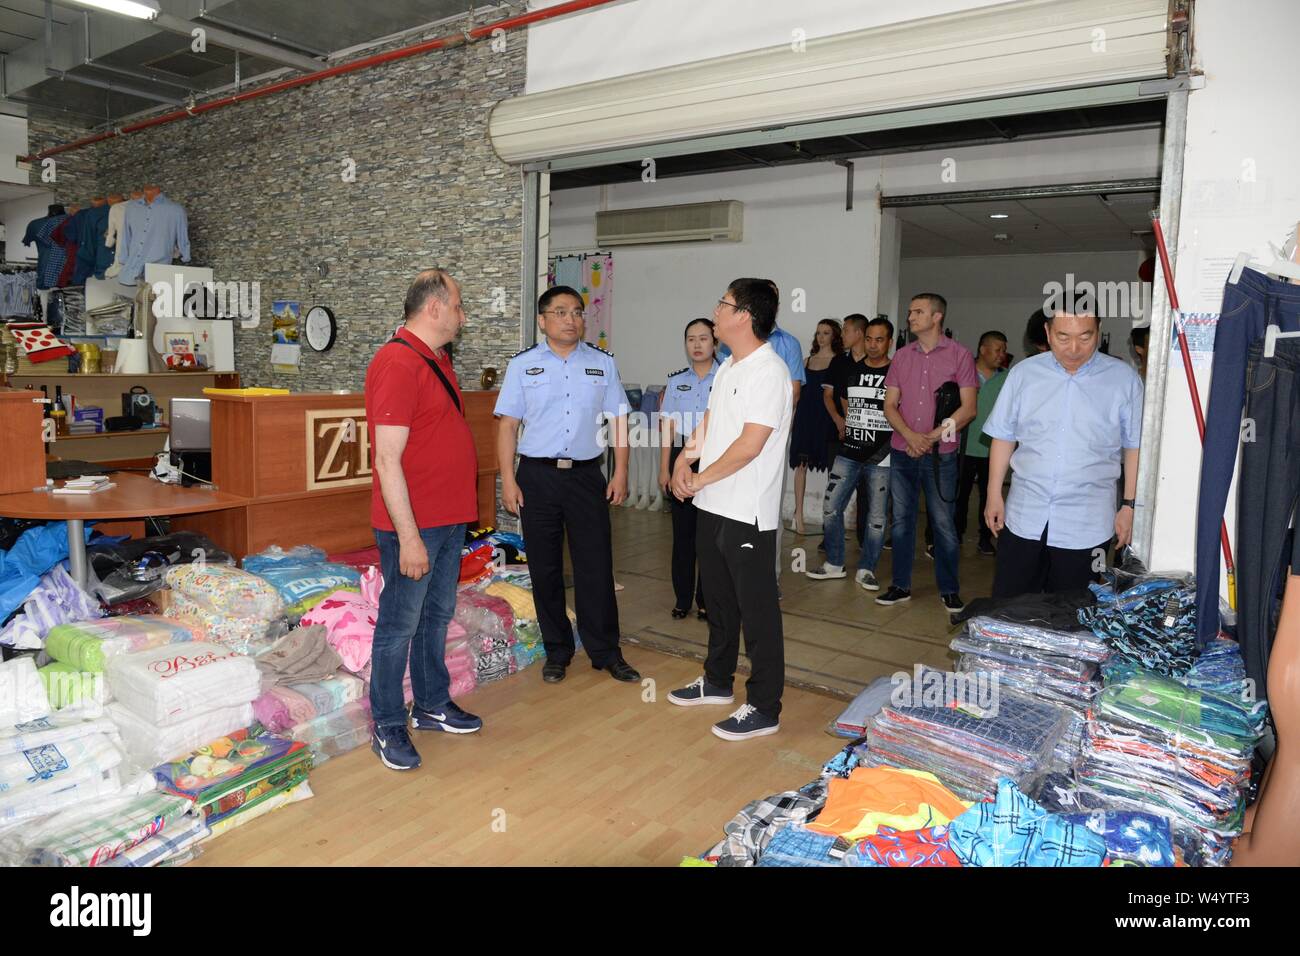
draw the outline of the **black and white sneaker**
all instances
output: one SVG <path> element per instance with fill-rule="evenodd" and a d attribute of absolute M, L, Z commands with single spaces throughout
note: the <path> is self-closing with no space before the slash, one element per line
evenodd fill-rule
<path fill-rule="evenodd" d="M 891 585 L 884 593 L 875 599 L 876 603 L 881 605 L 888 606 L 908 601 L 912 598 L 910 591 L 904 590 L 895 586 Z"/>
<path fill-rule="evenodd" d="M 669 702 L 681 706 L 690 706 L 714 704 L 723 705 L 734 703 L 734 695 L 731 691 L 727 691 L 709 684 L 704 677 L 700 677 L 685 687 L 675 690 L 668 694 Z"/>
<path fill-rule="evenodd" d="M 955 615 L 963 611 L 965 606 L 959 594 L 957 593 L 943 594 L 941 598 L 950 615 Z"/>
<path fill-rule="evenodd" d="M 856 574 L 855 579 L 858 584 L 863 588 L 870 591 L 878 591 L 880 587 L 879 583 L 873 571 L 865 569 L 859 569 Z"/>
<path fill-rule="evenodd" d="M 765 716 L 756 710 L 753 706 L 746 704 L 733 713 L 729 718 L 714 725 L 711 731 L 717 736 L 726 740 L 741 740 L 773 734 L 779 731 L 779 721 Z"/>

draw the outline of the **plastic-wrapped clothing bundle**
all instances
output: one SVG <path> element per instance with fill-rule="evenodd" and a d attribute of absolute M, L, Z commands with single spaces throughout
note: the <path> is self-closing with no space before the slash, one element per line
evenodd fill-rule
<path fill-rule="evenodd" d="M 222 643 L 248 654 L 266 645 L 268 625 L 283 613 L 283 602 L 273 585 L 255 575 L 240 569 L 219 565 L 185 565 L 171 568 L 163 576 L 175 593 L 164 616 L 186 623 L 192 622 L 202 629 L 210 640 Z"/>
<path fill-rule="evenodd" d="M 347 704 L 343 708 L 295 725 L 289 729 L 287 736 L 308 746 L 312 754 L 313 767 L 317 767 L 331 757 L 340 755 L 368 743 L 373 727 L 368 699 L 361 699 Z"/>
<path fill-rule="evenodd" d="M 284 806 L 314 797 L 308 780 L 304 778 L 286 789 L 281 789 L 265 796 L 249 808 L 227 816 L 209 825 L 208 840 L 250 823 Z"/>
<path fill-rule="evenodd" d="M 887 706 L 873 719 L 868 732 L 869 750 L 865 763 L 931 771 L 959 796 L 974 800 L 993 793 L 1000 778 L 1009 777 L 1023 787 L 1030 787 L 1048 770 L 1054 750 L 1068 728 L 1071 716 L 1066 708 L 1010 690 L 999 690 L 995 706 L 980 716 L 946 702 L 967 699 L 970 685 L 962 685 L 955 679 L 975 677 L 927 670 L 923 680 L 932 681 L 931 673 L 953 689 L 945 690 L 936 703 L 912 700 L 910 707 Z"/>
<path fill-rule="evenodd" d="M 24 655 L 8 661 L 0 661 L 0 734 L 6 733 L 6 729 L 45 717 L 51 713 L 50 701 L 32 656 Z"/>
<path fill-rule="evenodd" d="M 251 702 L 259 696 L 261 681 L 256 665 L 251 658 L 239 655 L 222 646 L 199 642 L 171 645 L 111 658 L 107 668 L 108 682 L 117 700 L 140 717 L 159 726 L 174 724 L 205 712 Z"/>
<path fill-rule="evenodd" d="M 1103 638 L 1114 653 L 1164 675 L 1185 674 L 1197 658 L 1195 611 L 1195 585 L 1153 578 L 1136 586 L 1142 593 L 1129 597 L 1126 590 L 1113 601 L 1080 611 L 1080 621 L 1089 627 L 1097 637 Z"/>
<path fill-rule="evenodd" d="M 113 771 L 111 788 L 104 788 L 104 793 L 87 793 L 85 789 L 68 800 L 63 794 L 40 812 L 6 828 L 4 819 L 0 819 L 0 866 L 23 866 L 42 861 L 55 865 L 85 865 L 100 844 L 93 823 L 99 820 L 111 826 L 123 809 L 156 791 L 153 774 L 139 774 L 121 783 Z M 87 843 L 97 844 L 85 850 Z"/>
<path fill-rule="evenodd" d="M 151 768 L 166 761 L 182 756 L 207 742 L 248 726 L 254 721 L 254 709 L 251 703 L 246 702 L 207 711 L 181 721 L 161 727 L 139 716 L 119 702 L 107 705 L 106 712 L 120 733 L 127 756 L 134 765 L 141 768 Z"/>
<path fill-rule="evenodd" d="M 310 752 L 305 744 L 270 734 L 251 737 L 245 729 L 211 742 L 182 759 L 158 766 L 153 771 L 163 790 L 193 800 L 210 826 L 306 779 L 311 766 Z"/>
<path fill-rule="evenodd" d="M 376 607 L 367 602 L 363 595 L 344 591 L 335 591 L 320 601 L 302 616 L 301 621 L 304 626 L 321 625 L 326 628 L 328 642 L 338 653 L 346 670 L 359 674 L 369 666 L 378 611 Z"/>
<path fill-rule="evenodd" d="M 111 867 L 150 867 L 175 862 L 187 862 L 198 853 L 197 844 L 208 837 L 210 833 L 201 814 L 190 808 L 186 813 L 161 832 L 122 851 L 100 865 Z"/>
<path fill-rule="evenodd" d="M 837 736 L 855 738 L 863 736 L 871 719 L 875 716 L 889 703 L 894 684 L 889 676 L 878 678 L 861 691 L 829 727 L 830 732 Z"/>
<path fill-rule="evenodd" d="M 1149 594 L 1194 584 L 1194 577 L 1191 573 L 1179 571 L 1171 572 L 1134 574 L 1113 568 L 1103 572 L 1104 583 L 1093 582 L 1088 586 L 1100 605 L 1112 605 L 1124 610 L 1133 609 Z"/>
<path fill-rule="evenodd" d="M 515 623 L 515 615 L 510 603 L 503 599 L 469 588 L 464 588 L 458 592 L 455 619 L 470 632 L 487 629 L 483 617 L 473 613 L 476 609 L 486 610 L 499 620 L 501 634 L 510 635 L 513 631 Z"/>
<path fill-rule="evenodd" d="M 505 600 L 509 605 L 517 622 L 520 620 L 537 621 L 537 616 L 534 599 L 531 590 L 507 582 L 494 580 L 483 591 L 487 595 Z"/>
<path fill-rule="evenodd" d="M 0 753 L 0 825 L 41 816 L 86 799 L 118 791 L 121 787 L 117 769 L 123 761 L 119 738 L 110 721 L 103 721 L 109 732 L 95 732 L 46 743 L 23 750 Z"/>
<path fill-rule="evenodd" d="M 1085 631 L 1066 631 L 1047 628 L 1032 624 L 1009 622 L 990 617 L 975 617 L 968 621 L 966 627 L 966 637 L 975 641 L 981 640 L 1001 644 L 1015 644 L 1062 658 L 1099 663 L 1109 656 L 1110 651 L 1105 641 Z"/>
<path fill-rule="evenodd" d="M 265 579 L 275 587 L 284 603 L 286 612 L 292 615 L 301 615 L 324 597 L 338 590 L 359 590 L 361 575 L 357 569 L 348 565 L 328 562 L 324 550 L 301 544 L 287 552 L 277 546 L 273 546 L 258 554 L 245 557 L 242 563 L 244 569 Z"/>
<path fill-rule="evenodd" d="M 165 645 L 190 642 L 196 638 L 191 629 L 162 616 L 122 616 L 58 625 L 46 637 L 46 652 L 55 659 L 84 671 L 102 672 L 109 657 Z"/>
<path fill-rule="evenodd" d="M 1244 706 L 1251 706 L 1246 696 L 1247 684 L 1245 667 L 1239 645 L 1233 640 L 1221 637 L 1209 643 L 1186 673 L 1173 679 L 1188 687 L 1243 701 Z M 1133 677 L 1155 674 L 1133 661 L 1116 655 L 1103 665 L 1102 672 L 1107 684 L 1118 683 Z"/>

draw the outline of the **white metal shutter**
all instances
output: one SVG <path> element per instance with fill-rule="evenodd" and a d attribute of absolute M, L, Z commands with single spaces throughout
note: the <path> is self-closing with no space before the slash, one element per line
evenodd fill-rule
<path fill-rule="evenodd" d="M 810 40 L 802 52 L 781 46 L 513 98 L 497 104 L 490 118 L 490 134 L 497 153 L 508 163 L 528 162 L 795 123 L 844 118 L 932 105 L 1165 76 L 1167 0 L 1020 0 L 995 6 Z"/>

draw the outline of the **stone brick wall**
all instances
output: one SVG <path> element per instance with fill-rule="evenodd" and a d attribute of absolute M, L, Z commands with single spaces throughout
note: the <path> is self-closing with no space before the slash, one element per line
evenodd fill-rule
<path fill-rule="evenodd" d="M 236 365 L 246 384 L 301 389 L 360 389 L 371 356 L 399 324 L 407 285 L 419 270 L 436 264 L 448 269 L 461 283 L 468 325 L 455 347 L 456 367 L 465 387 L 476 387 L 483 366 L 503 367 L 519 346 L 522 197 L 521 171 L 498 160 L 487 136 L 487 119 L 495 102 L 523 91 L 526 36 L 512 32 L 502 53 L 487 42 L 426 54 L 110 141 L 59 157 L 57 193 L 68 201 L 155 183 L 188 211 L 193 264 L 213 267 L 217 281 L 260 282 L 262 325 L 254 330 L 236 329 Z M 270 365 L 271 301 L 281 299 L 300 301 L 303 315 L 314 304 L 330 305 L 339 320 L 338 342 L 330 352 L 316 353 L 305 345 L 298 375 L 278 374 Z M 84 135 L 81 131 L 33 118 L 29 135 L 32 149 Z M 319 277 L 317 263 L 328 264 L 328 276 Z"/>

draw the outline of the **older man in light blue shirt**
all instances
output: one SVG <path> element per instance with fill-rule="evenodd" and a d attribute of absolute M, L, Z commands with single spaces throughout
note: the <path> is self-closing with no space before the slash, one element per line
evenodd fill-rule
<path fill-rule="evenodd" d="M 1047 325 L 1050 351 L 1024 360 L 1012 368 L 982 431 L 991 438 L 988 500 L 984 517 L 999 542 L 993 597 L 1004 598 L 1023 593 L 1085 588 L 1104 564 L 1105 548 L 1113 536 L 1119 549 L 1131 541 L 1144 387 L 1131 365 L 1099 352 L 1099 321 L 1095 316 L 1057 313 Z M 1002 490 L 1008 464 L 1014 472 L 1009 500 L 1004 502 Z M 1116 511 L 1116 483 L 1124 475 L 1123 502 Z"/>

